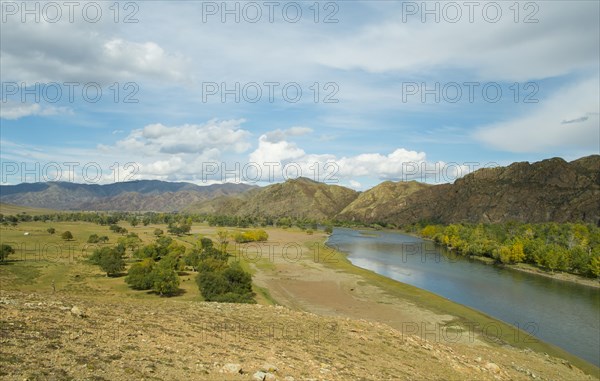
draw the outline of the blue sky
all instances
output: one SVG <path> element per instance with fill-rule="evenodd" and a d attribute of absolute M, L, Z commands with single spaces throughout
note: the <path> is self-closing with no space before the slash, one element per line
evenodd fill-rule
<path fill-rule="evenodd" d="M 30 2 L 26 11 L 20 2 L 2 1 L 0 64 L 2 88 L 0 129 L 2 184 L 50 180 L 104 183 L 138 178 L 207 183 L 238 180 L 266 184 L 301 175 L 364 190 L 384 180 L 452 181 L 473 168 L 560 156 L 568 160 L 600 152 L 599 99 L 600 41 L 599 2 L 589 1 L 476 2 L 471 9 L 463 2 L 403 2 L 399 1 L 305 2 L 227 2 L 228 11 L 218 2 L 119 2 L 118 13 L 112 2 L 77 2 L 73 9 Z M 214 173 L 214 164 L 230 171 Z"/>

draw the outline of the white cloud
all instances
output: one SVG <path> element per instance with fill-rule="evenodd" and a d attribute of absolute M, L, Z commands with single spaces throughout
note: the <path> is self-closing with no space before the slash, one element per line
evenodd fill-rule
<path fill-rule="evenodd" d="M 82 83 L 95 82 L 106 85 L 119 81 L 173 81 L 184 82 L 189 79 L 188 73 L 190 61 L 183 55 L 167 51 L 156 42 L 145 40 L 137 41 L 121 37 L 113 37 L 115 24 L 111 22 L 88 23 L 82 22 L 70 23 L 64 19 L 54 25 L 43 20 L 39 23 L 31 22 L 23 23 L 14 17 L 9 17 L 7 22 L 2 25 L 1 45 L 3 81 L 25 82 L 28 86 L 35 83 L 64 82 L 75 82 Z"/>
<path fill-rule="evenodd" d="M 307 155 L 304 150 L 296 146 L 296 144 L 280 139 L 276 141 L 272 141 L 268 134 L 260 136 L 259 141 L 258 148 L 250 154 L 249 159 L 250 162 L 261 164 L 271 162 L 285 163 L 294 160 L 305 158 Z"/>
<path fill-rule="evenodd" d="M 309 154 L 294 143 L 284 140 L 273 142 L 269 141 L 266 134 L 259 137 L 259 144 L 256 150 L 249 155 L 249 163 L 255 163 L 262 168 L 272 167 L 277 168 L 274 172 L 275 178 L 267 177 L 271 174 L 263 169 L 263 181 L 281 181 L 286 179 L 285 168 L 294 169 L 290 172 L 296 174 L 298 167 L 301 175 L 317 181 L 332 182 L 349 181 L 352 187 L 358 188 L 361 184 L 353 179 L 365 177 L 381 180 L 395 180 L 402 181 L 413 180 L 436 183 L 451 182 L 469 172 L 468 165 L 457 163 L 432 162 L 428 161 L 425 153 L 399 148 L 388 154 L 374 153 L 366 153 L 353 156 L 339 158 L 332 154 Z M 267 164 L 268 163 L 277 163 L 277 165 Z"/>
<path fill-rule="evenodd" d="M 148 125 L 141 129 L 135 129 L 125 138 L 116 143 L 115 148 L 143 154 L 149 156 L 160 154 L 176 155 L 181 154 L 193 154 L 197 155 L 211 153 L 217 155 L 221 152 L 243 153 L 251 147 L 248 139 L 251 133 L 239 127 L 244 121 L 244 119 L 222 121 L 212 120 L 204 124 L 198 125 L 186 125 L 169 127 L 161 124 L 154 124 Z"/>
<path fill-rule="evenodd" d="M 48 116 L 62 114 L 71 114 L 73 113 L 71 109 L 65 107 L 43 106 L 37 103 L 22 103 L 10 101 L 1 103 L 0 112 L 0 119 L 14 120 L 29 116 Z"/>
<path fill-rule="evenodd" d="M 151 124 L 139 129 L 132 130 L 129 135 L 110 146 L 100 144 L 97 149 L 104 155 L 115 155 L 115 157 L 128 157 L 130 162 L 132 157 L 139 166 L 138 178 L 149 178 L 153 179 L 195 181 L 201 179 L 208 163 L 215 163 L 218 167 L 222 161 L 230 161 L 233 156 L 244 153 L 251 147 L 250 134 L 247 130 L 242 129 L 243 119 L 235 120 L 211 120 L 206 123 L 197 125 L 187 124 L 179 126 L 166 126 L 162 124 Z"/>
<path fill-rule="evenodd" d="M 361 30 L 342 39 L 337 36 L 329 38 L 317 46 L 315 57 L 321 64 L 346 70 L 358 69 L 373 73 L 398 72 L 426 72 L 444 69 L 463 69 L 473 73 L 473 79 L 519 81 L 552 77 L 567 74 L 579 69 L 597 69 L 600 41 L 598 30 L 599 3 L 586 1 L 571 3 L 545 1 L 531 4 L 539 6 L 538 23 L 513 22 L 514 13 L 508 8 L 513 3 L 503 3 L 503 15 L 498 23 L 486 22 L 481 15 L 481 7 L 476 13 L 477 17 L 473 23 L 469 22 L 468 14 L 464 14 L 458 23 L 436 22 L 429 16 L 430 22 L 423 23 L 419 21 L 403 22 L 400 16 L 400 4 L 396 12 L 388 12 L 389 16 L 384 21 L 363 26 Z M 412 16 L 409 21 L 416 20 Z"/>
<path fill-rule="evenodd" d="M 598 114 L 600 99 L 598 92 L 599 81 L 597 77 L 574 84 L 562 89 L 546 100 L 541 101 L 533 111 L 526 115 L 509 121 L 483 126 L 475 132 L 474 137 L 478 140 L 493 148 L 512 152 L 547 152 L 558 147 L 581 150 L 591 153 L 597 152 L 600 148 L 600 119 Z"/>

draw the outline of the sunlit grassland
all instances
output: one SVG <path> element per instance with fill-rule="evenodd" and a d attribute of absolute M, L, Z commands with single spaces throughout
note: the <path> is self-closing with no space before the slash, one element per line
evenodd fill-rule
<path fill-rule="evenodd" d="M 159 301 L 161 297 L 149 291 L 138 291 L 130 289 L 122 277 L 108 277 L 98 267 L 87 262 L 86 257 L 99 245 L 85 243 L 91 234 L 105 235 L 109 237 L 108 245 L 114 245 L 122 235 L 110 231 L 109 227 L 86 222 L 23 222 L 14 227 L 0 226 L 0 242 L 12 245 L 16 250 L 0 268 L 0 290 L 17 290 L 27 292 L 53 292 L 53 283 L 56 292 L 78 294 L 111 299 L 119 298 L 125 301 L 130 298 Z M 379 288 L 388 294 L 434 312 L 456 316 L 449 326 L 461 325 L 465 327 L 499 327 L 493 332 L 501 332 L 497 342 L 491 341 L 491 345 L 503 345 L 503 342 L 518 348 L 530 348 L 535 351 L 566 359 L 586 372 L 594 374 L 599 371 L 596 367 L 554 346 L 529 337 L 526 333 L 477 311 L 431 293 L 354 266 L 350 263 L 345 254 L 325 246 L 322 233 L 311 236 L 299 229 L 283 229 L 267 228 L 269 234 L 278 235 L 285 240 L 295 240 L 305 247 L 308 254 L 299 264 L 309 266 L 309 261 L 316 261 L 329 268 L 360 276 L 364 282 Z M 228 251 L 232 254 L 231 261 L 239 260 L 243 269 L 252 273 L 257 269 L 270 271 L 276 268 L 271 258 L 263 253 L 259 259 L 253 256 L 252 245 L 236 245 L 230 242 Z M 195 281 L 196 273 L 192 271 L 180 272 L 180 294 L 171 299 L 179 301 L 203 301 Z M 217 234 L 218 230 L 238 231 L 244 229 L 210 227 L 204 224 L 194 224 L 190 235 L 172 238 L 190 248 L 201 236 L 210 237 L 218 245 Z M 159 228 L 166 232 L 166 225 L 131 226 L 127 223 L 120 223 L 130 231 L 137 234 L 145 245 L 155 240 L 154 229 Z M 253 285 L 257 302 L 261 304 L 277 304 L 267 289 Z M 74 239 L 66 242 L 60 236 L 66 229 L 73 233 Z M 133 263 L 132 252 L 127 249 L 128 263 Z M 46 231 L 51 226 L 57 230 L 53 236 Z"/>

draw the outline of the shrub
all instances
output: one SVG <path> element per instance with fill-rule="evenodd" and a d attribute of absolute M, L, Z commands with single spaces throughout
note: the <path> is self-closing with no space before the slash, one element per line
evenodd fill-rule
<path fill-rule="evenodd" d="M 234 240 L 238 243 L 256 242 L 267 241 L 268 239 L 268 233 L 260 228 L 256 230 L 251 230 L 249 231 L 236 233 L 234 236 Z"/>

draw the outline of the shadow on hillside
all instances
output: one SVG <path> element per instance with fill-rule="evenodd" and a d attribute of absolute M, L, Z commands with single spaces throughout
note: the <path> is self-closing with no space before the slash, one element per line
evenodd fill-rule
<path fill-rule="evenodd" d="M 12 259 L 14 260 L 4 260 L 0 261 L 0 266 L 4 266 L 13 265 L 20 260 Z"/>
<path fill-rule="evenodd" d="M 146 294 L 149 295 L 154 295 L 159 296 L 165 298 L 181 296 L 186 294 L 187 292 L 185 289 L 179 288 L 176 292 L 166 295 L 167 294 L 161 295 L 157 292 L 152 290 L 147 291 Z"/>

